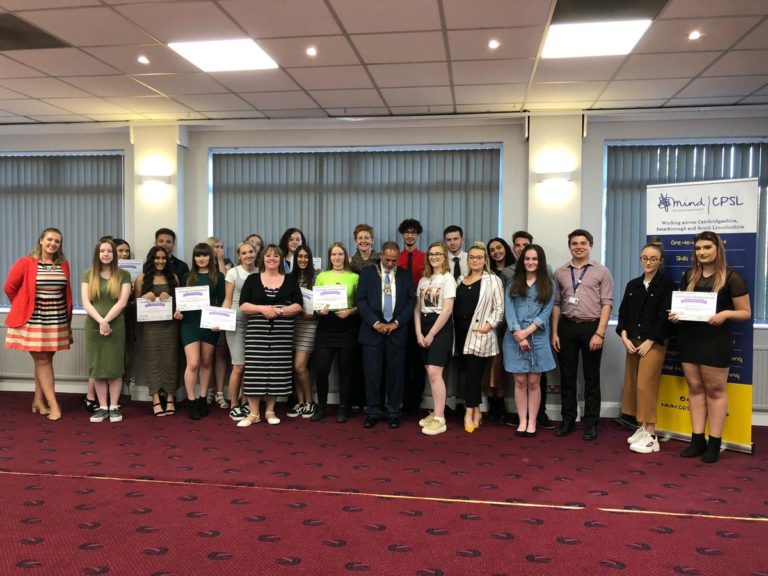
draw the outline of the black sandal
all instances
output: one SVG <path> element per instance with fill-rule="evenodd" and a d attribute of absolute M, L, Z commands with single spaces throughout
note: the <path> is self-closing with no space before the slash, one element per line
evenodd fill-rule
<path fill-rule="evenodd" d="M 174 397 L 169 395 L 166 399 L 166 408 L 164 414 L 165 415 L 174 415 L 175 413 Z"/>
<path fill-rule="evenodd" d="M 166 416 L 167 415 L 167 411 L 162 409 L 162 404 L 163 403 L 159 402 L 157 403 L 153 403 L 153 414 L 158 417 Z M 159 407 L 159 410 L 156 409 L 156 407 Z"/>
<path fill-rule="evenodd" d="M 85 395 L 82 400 L 86 411 L 89 413 L 95 413 L 99 407 L 99 403 L 96 399 L 92 400 Z"/>

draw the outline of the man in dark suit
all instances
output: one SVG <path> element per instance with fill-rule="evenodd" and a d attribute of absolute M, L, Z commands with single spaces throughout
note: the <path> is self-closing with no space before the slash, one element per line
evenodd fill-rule
<path fill-rule="evenodd" d="M 405 363 L 409 325 L 412 321 L 415 302 L 415 294 L 409 272 L 397 267 L 399 248 L 395 242 L 385 242 L 382 247 L 379 265 L 364 268 L 361 272 L 356 293 L 356 304 L 362 320 L 358 339 L 362 346 L 364 366 L 367 409 L 366 428 L 372 428 L 382 416 L 382 403 L 380 389 L 385 363 L 387 368 L 386 390 L 387 394 L 386 407 L 390 428 L 399 428 L 405 377 Z"/>

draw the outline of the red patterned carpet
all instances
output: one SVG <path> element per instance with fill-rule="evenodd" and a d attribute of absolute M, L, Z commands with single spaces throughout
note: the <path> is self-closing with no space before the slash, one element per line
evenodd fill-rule
<path fill-rule="evenodd" d="M 546 430 L 533 439 L 516 439 L 511 428 L 489 425 L 468 436 L 457 420 L 444 435 L 430 438 L 419 434 L 415 420 L 394 431 L 383 425 L 365 431 L 359 417 L 344 425 L 285 419 L 278 427 L 262 423 L 241 430 L 218 408 L 206 419 L 192 423 L 181 411 L 176 417 L 151 417 L 148 404 L 125 403 L 123 423 L 91 424 L 74 397 L 64 399 L 65 418 L 55 423 L 28 411 L 29 396 L 5 393 L 0 411 L 0 472 L 3 508 L 0 530 L 4 545 L 0 574 L 224 574 L 340 574 L 359 571 L 374 574 L 571 574 L 579 570 L 592 574 L 768 574 L 768 551 L 762 545 L 768 532 L 768 461 L 758 448 L 768 440 L 768 430 L 755 428 L 756 455 L 727 452 L 715 466 L 677 457 L 683 443 L 665 442 L 657 455 L 634 455 L 626 449 L 626 433 L 609 422 L 603 422 L 597 442 L 585 443 L 578 434 L 559 440 Z"/>

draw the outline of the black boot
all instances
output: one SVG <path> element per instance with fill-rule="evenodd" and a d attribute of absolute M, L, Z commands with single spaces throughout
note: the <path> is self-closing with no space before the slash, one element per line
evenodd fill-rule
<path fill-rule="evenodd" d="M 680 453 L 681 457 L 688 458 L 692 458 L 700 456 L 707 450 L 707 444 L 704 433 L 699 434 L 693 433 L 691 437 L 691 441 L 689 446 Z"/>
<path fill-rule="evenodd" d="M 201 397 L 197 399 L 198 409 L 200 417 L 207 417 L 209 412 L 208 405 L 205 397 Z"/>
<path fill-rule="evenodd" d="M 199 403 L 196 399 L 188 399 L 186 403 L 187 403 L 188 417 L 193 420 L 200 420 Z"/>
<path fill-rule="evenodd" d="M 316 404 L 314 414 L 310 417 L 310 421 L 315 422 L 322 421 L 326 416 L 326 404 Z"/>
<path fill-rule="evenodd" d="M 346 406 L 339 405 L 336 418 L 336 423 L 346 423 L 349 418 L 349 412 Z"/>
<path fill-rule="evenodd" d="M 716 463 L 719 459 L 721 444 L 721 438 L 717 437 L 710 436 L 705 450 L 702 455 L 702 461 L 705 463 Z"/>

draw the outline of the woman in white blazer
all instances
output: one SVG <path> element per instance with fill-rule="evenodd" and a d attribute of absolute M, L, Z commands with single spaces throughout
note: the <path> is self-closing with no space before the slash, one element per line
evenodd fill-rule
<path fill-rule="evenodd" d="M 468 275 L 459 277 L 453 311 L 455 335 L 455 348 L 463 367 L 465 379 L 465 397 L 466 411 L 463 424 L 466 432 L 470 433 L 480 426 L 481 418 L 480 404 L 482 379 L 488 360 L 500 352 L 495 328 L 502 320 L 504 315 L 503 294 L 503 286 L 500 279 L 489 271 L 489 259 L 484 246 L 471 246 L 468 252 Z"/>

